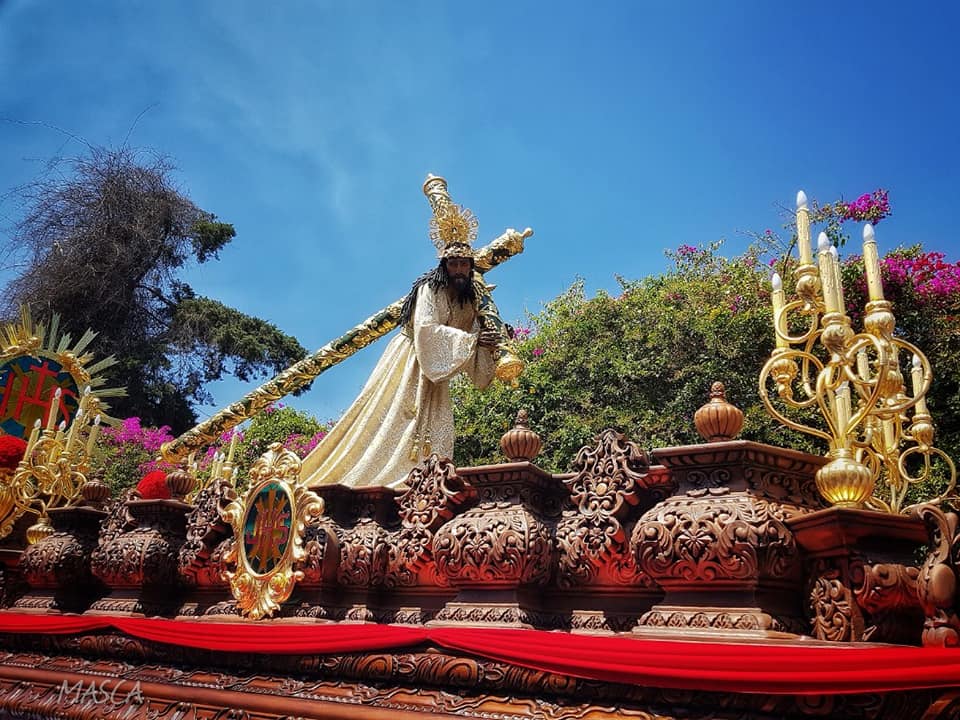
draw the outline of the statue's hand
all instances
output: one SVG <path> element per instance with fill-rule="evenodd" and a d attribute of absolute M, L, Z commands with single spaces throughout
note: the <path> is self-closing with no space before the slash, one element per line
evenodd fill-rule
<path fill-rule="evenodd" d="M 491 329 L 484 329 L 479 332 L 478 337 L 478 346 L 485 347 L 494 348 L 498 346 L 500 341 L 500 334 L 498 331 Z"/>

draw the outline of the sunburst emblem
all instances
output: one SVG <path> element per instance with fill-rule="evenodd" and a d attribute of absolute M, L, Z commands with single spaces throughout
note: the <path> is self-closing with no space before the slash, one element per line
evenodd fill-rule
<path fill-rule="evenodd" d="M 430 238 L 439 251 L 451 245 L 470 245 L 477 239 L 479 222 L 470 209 L 453 204 L 449 204 L 438 211 L 430 221 Z"/>
<path fill-rule="evenodd" d="M 105 422 L 117 422 L 106 414 L 109 407 L 106 398 L 126 395 L 125 388 L 107 387 L 102 372 L 117 362 L 112 355 L 93 363 L 95 356 L 87 349 L 97 334 L 89 329 L 74 343 L 70 335 L 61 332 L 59 315 L 54 314 L 48 324 L 35 324 L 27 307 L 22 305 L 20 321 L 0 328 L 0 433 L 25 438 L 35 421 L 45 419 L 55 393 L 59 389 L 57 412 L 69 424 L 79 407 L 82 392 L 88 387 Z"/>

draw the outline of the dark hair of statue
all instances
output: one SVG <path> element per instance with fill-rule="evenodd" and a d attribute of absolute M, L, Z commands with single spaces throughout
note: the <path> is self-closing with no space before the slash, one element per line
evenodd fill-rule
<path fill-rule="evenodd" d="M 446 265 L 445 259 L 441 259 L 438 265 L 415 280 L 409 293 L 404 300 L 400 314 L 399 325 L 404 326 L 410 321 L 414 314 L 417 295 L 422 285 L 429 283 L 430 288 L 435 291 L 449 286 L 451 280 Z M 463 291 L 459 293 L 457 298 L 462 306 L 468 302 L 475 304 L 477 298 L 472 278 L 474 263 L 471 257 L 471 276 Z"/>

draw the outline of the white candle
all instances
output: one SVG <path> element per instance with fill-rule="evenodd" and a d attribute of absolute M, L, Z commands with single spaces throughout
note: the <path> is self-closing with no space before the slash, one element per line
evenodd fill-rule
<path fill-rule="evenodd" d="M 781 348 L 788 346 L 786 338 L 781 335 L 780 326 L 780 320 L 785 302 L 782 281 L 778 273 L 774 272 L 771 279 L 773 313 L 775 332 L 775 337 L 776 347 Z M 785 326 L 783 331 L 786 332 Z"/>
<path fill-rule="evenodd" d="M 797 207 L 796 218 L 797 224 L 798 246 L 801 265 L 808 265 L 813 263 L 811 249 L 809 212 L 807 202 L 807 197 L 803 191 L 798 191 L 796 201 Z"/>
<path fill-rule="evenodd" d="M 91 456 L 97 438 L 99 433 L 101 420 L 101 416 L 98 414 L 95 418 L 88 437 L 86 448 L 86 452 L 87 456 Z"/>
<path fill-rule="evenodd" d="M 41 422 L 38 418 L 34 423 L 27 445 L 25 452 L 24 457 L 28 458 L 36 443 L 40 432 Z"/>
<path fill-rule="evenodd" d="M 53 430 L 56 420 L 57 412 L 62 392 L 61 388 L 58 387 L 55 392 L 49 406 L 48 416 L 45 431 L 49 432 Z"/>
<path fill-rule="evenodd" d="M 835 286 L 835 277 L 833 271 L 831 254 L 829 250 L 832 246 L 826 234 L 821 232 L 818 238 L 818 260 L 824 303 L 826 312 L 838 312 L 839 306 Z"/>
<path fill-rule="evenodd" d="M 238 432 L 234 431 L 232 435 L 230 443 L 227 457 L 226 462 L 231 464 L 233 461 L 235 450 L 238 440 Z"/>
<path fill-rule="evenodd" d="M 914 354 L 912 360 L 912 366 L 911 373 L 913 398 L 919 397 L 915 406 L 915 412 L 921 414 L 927 414 L 928 412 L 925 400 L 925 396 L 920 394 L 924 386 L 923 369 L 922 364 L 918 355 Z"/>
<path fill-rule="evenodd" d="M 863 258 L 868 288 L 868 297 L 870 301 L 879 301 L 884 299 L 878 253 L 873 225 L 867 223 L 863 230 Z"/>
<path fill-rule="evenodd" d="M 71 423 L 69 432 L 67 438 L 65 449 L 68 454 L 72 450 L 78 428 L 83 424 L 84 410 L 82 406 L 77 412 Z"/>
<path fill-rule="evenodd" d="M 842 438 L 846 439 L 851 412 L 851 401 L 849 383 L 845 381 L 839 385 L 836 391 L 837 423 Z"/>
<path fill-rule="evenodd" d="M 869 364 L 867 354 L 865 350 L 860 350 L 857 354 L 857 361 L 858 373 L 861 379 L 869 382 L 870 376 Z"/>
<path fill-rule="evenodd" d="M 838 311 L 845 314 L 845 302 L 842 283 L 842 277 L 840 272 L 839 255 L 836 247 L 831 244 L 829 251 L 831 258 L 831 263 L 834 280 L 834 284 L 836 291 Z"/>

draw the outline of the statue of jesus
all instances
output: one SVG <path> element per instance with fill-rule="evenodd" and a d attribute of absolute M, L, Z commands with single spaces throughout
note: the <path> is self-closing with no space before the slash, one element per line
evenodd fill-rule
<path fill-rule="evenodd" d="M 494 349 L 502 339 L 499 331 L 482 327 L 478 311 L 478 297 L 484 290 L 482 276 L 475 271 L 471 242 L 476 236 L 476 221 L 470 212 L 451 204 L 448 200 L 434 205 L 435 215 L 431 235 L 439 251 L 439 265 L 416 280 L 402 307 L 399 333 L 391 340 L 359 396 L 333 428 L 303 461 L 302 475 L 309 487 L 337 483 L 350 487 L 401 486 L 411 469 L 432 453 L 452 458 L 454 446 L 454 430 L 449 381 L 463 372 L 479 387 L 487 387 L 495 373 Z M 430 177 L 427 183 L 443 180 Z"/>

